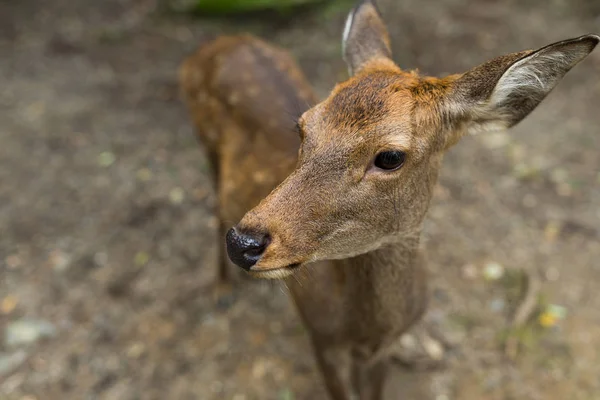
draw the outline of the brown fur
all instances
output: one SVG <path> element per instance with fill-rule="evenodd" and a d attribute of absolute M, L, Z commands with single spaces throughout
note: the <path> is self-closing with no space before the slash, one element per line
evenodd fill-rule
<path fill-rule="evenodd" d="M 316 97 L 303 75 L 289 54 L 252 37 L 246 35 L 233 37 L 221 37 L 203 47 L 185 60 L 181 67 L 180 78 L 183 95 L 197 129 L 199 137 L 207 152 L 215 173 L 215 182 L 219 196 L 220 238 L 224 237 L 225 231 L 263 198 L 294 169 L 300 140 L 294 128 L 298 116 L 316 101 Z M 220 274 L 224 284 L 227 279 L 228 263 L 226 254 L 222 251 Z"/>
<path fill-rule="evenodd" d="M 259 261 L 249 270 L 251 275 L 268 278 L 284 278 L 310 335 L 331 399 L 347 400 L 358 394 L 361 399 L 381 399 L 390 346 L 422 315 L 427 305 L 427 282 L 423 255 L 419 249 L 420 232 L 445 151 L 466 133 L 484 123 L 494 127 L 510 126 L 524 111 L 513 107 L 528 90 L 536 90 L 530 82 L 504 98 L 496 95 L 509 68 L 534 53 L 524 52 L 502 57 L 464 74 L 438 79 L 402 71 L 388 58 L 389 40 L 372 2 L 365 1 L 356 9 L 347 35 L 346 56 L 354 76 L 335 87 L 327 99 L 309 109 L 316 98 L 289 54 L 250 36 L 220 38 L 183 62 L 180 81 L 190 112 L 215 167 L 222 232 L 236 220 L 238 230 L 269 233 L 270 242 Z M 556 58 L 556 67 L 548 65 L 548 74 L 537 77 L 551 82 L 544 90 L 551 90 L 555 73 L 565 73 L 591 50 L 599 38 L 591 35 L 549 49 L 549 63 L 554 62 L 552 51 L 573 51 L 577 56 Z M 396 171 L 382 171 L 372 165 L 378 151 L 401 150 L 407 154 L 404 165 Z M 294 129 L 293 114 L 300 115 L 298 125 L 301 143 Z M 518 71 L 509 83 L 521 79 Z"/>

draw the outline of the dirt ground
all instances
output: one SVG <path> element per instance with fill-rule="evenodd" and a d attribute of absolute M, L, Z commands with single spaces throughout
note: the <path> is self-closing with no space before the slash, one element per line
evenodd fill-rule
<path fill-rule="evenodd" d="M 310 352 L 306 336 L 280 284 L 247 280 L 236 288 L 236 302 L 228 309 L 215 308 L 208 291 L 214 271 L 217 245 L 214 196 L 208 176 L 209 166 L 176 91 L 176 69 L 181 60 L 203 40 L 217 33 L 251 31 L 291 49 L 322 96 L 346 74 L 339 41 L 347 7 L 336 5 L 285 20 L 270 18 L 222 20 L 194 19 L 162 11 L 153 0 L 22 0 L 0 4 L 0 400 L 132 399 L 324 399 L 323 387 Z M 600 388 L 600 122 L 600 54 L 598 50 L 574 70 L 526 121 L 510 132 L 466 138 L 447 157 L 423 237 L 431 258 L 432 300 L 427 318 L 451 336 L 454 346 L 446 353 L 447 363 L 439 370 L 422 373 L 399 368 L 388 388 L 391 399 L 416 400 L 600 399 Z M 453 0 L 432 2 L 380 0 L 380 7 L 390 27 L 396 60 L 403 66 L 436 75 L 463 71 L 490 57 L 600 30 L 600 5 L 594 0 L 515 1 Z M 567 315 L 550 328 L 541 328 L 535 319 L 519 337 L 525 345 L 516 363 L 506 360 L 501 347 L 519 294 L 518 279 L 485 280 L 484 274 L 498 264 L 508 277 L 522 270 L 542 276 L 540 303 L 564 306 Z"/>

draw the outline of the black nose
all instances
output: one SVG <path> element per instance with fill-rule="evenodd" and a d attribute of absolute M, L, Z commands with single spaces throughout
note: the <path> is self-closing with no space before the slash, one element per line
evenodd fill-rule
<path fill-rule="evenodd" d="M 227 232 L 226 237 L 227 253 L 232 262 L 243 269 L 248 270 L 259 261 L 267 246 L 269 245 L 270 239 L 267 234 L 254 232 L 238 232 L 235 227 Z"/>

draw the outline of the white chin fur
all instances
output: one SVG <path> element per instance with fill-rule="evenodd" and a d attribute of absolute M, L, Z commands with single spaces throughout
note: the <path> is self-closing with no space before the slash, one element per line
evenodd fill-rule
<path fill-rule="evenodd" d="M 284 267 L 285 268 L 280 268 L 271 270 L 263 271 L 257 270 L 259 271 L 250 271 L 249 273 L 252 277 L 256 278 L 265 279 L 282 279 L 286 277 L 291 276 L 294 272 L 292 269 Z"/>

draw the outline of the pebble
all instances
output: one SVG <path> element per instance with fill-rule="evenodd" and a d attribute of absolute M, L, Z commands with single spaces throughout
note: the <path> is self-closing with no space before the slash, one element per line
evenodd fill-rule
<path fill-rule="evenodd" d="M 562 197 L 568 197 L 572 196 L 573 192 L 573 189 L 570 184 L 562 182 L 561 183 L 557 183 L 556 188 L 556 193 Z"/>
<path fill-rule="evenodd" d="M 169 194 L 169 198 L 172 204 L 180 204 L 184 201 L 185 194 L 183 189 L 179 187 L 176 187 L 171 190 Z"/>
<path fill-rule="evenodd" d="M 143 355 L 146 349 L 144 344 L 141 342 L 136 342 L 134 343 L 128 347 L 126 352 L 128 357 L 131 358 L 136 359 Z"/>
<path fill-rule="evenodd" d="M 94 253 L 93 259 L 94 263 L 98 266 L 101 267 L 107 265 L 108 261 L 108 254 L 105 252 L 101 252 Z"/>
<path fill-rule="evenodd" d="M 71 257 L 66 253 L 61 250 L 56 249 L 51 252 L 49 256 L 49 261 L 50 265 L 54 270 L 58 272 L 62 272 L 66 270 L 69 266 L 71 261 Z"/>
<path fill-rule="evenodd" d="M 18 268 L 22 264 L 21 260 L 19 256 L 15 254 L 6 257 L 5 261 L 8 268 L 10 269 L 14 269 Z"/>
<path fill-rule="evenodd" d="M 99 154 L 98 159 L 98 164 L 103 167 L 108 167 L 112 165 L 116 160 L 116 156 L 112 152 L 106 151 Z"/>
<path fill-rule="evenodd" d="M 417 348 L 418 344 L 417 340 L 414 335 L 410 334 L 411 333 L 407 333 L 403 335 L 402 335 L 399 342 L 402 347 L 406 349 L 414 350 Z"/>
<path fill-rule="evenodd" d="M 18 299 L 13 295 L 9 295 L 5 297 L 4 297 L 0 303 L 0 312 L 3 314 L 10 314 L 16 307 L 18 303 Z"/>
<path fill-rule="evenodd" d="M 505 306 L 505 300 L 504 300 L 500 298 L 496 298 L 491 301 L 489 305 L 490 310 L 494 312 L 501 312 L 504 310 Z"/>
<path fill-rule="evenodd" d="M 134 258 L 134 263 L 137 267 L 141 267 L 145 265 L 149 262 L 150 257 L 148 253 L 141 251 L 137 252 Z"/>
<path fill-rule="evenodd" d="M 49 322 L 42 320 L 24 318 L 8 324 L 5 330 L 4 340 L 6 347 L 13 347 L 32 344 L 41 339 L 54 337 L 57 333 L 55 326 Z"/>
<path fill-rule="evenodd" d="M 254 379 L 261 379 L 266 375 L 267 371 L 269 368 L 269 360 L 260 358 L 253 363 L 252 370 L 252 375 Z"/>
<path fill-rule="evenodd" d="M 494 281 L 498 280 L 504 276 L 504 267 L 498 263 L 494 262 L 489 262 L 491 263 L 487 263 L 484 267 L 484 272 L 483 274 L 486 280 L 493 281 Z"/>
<path fill-rule="evenodd" d="M 462 277 L 468 280 L 472 280 L 476 279 L 478 275 L 478 271 L 475 265 L 471 264 L 467 264 L 462 267 Z"/>
<path fill-rule="evenodd" d="M 544 229 L 544 237 L 546 241 L 551 243 L 555 241 L 559 235 L 561 230 L 561 226 L 559 222 L 555 221 L 549 221 L 546 225 Z"/>
<path fill-rule="evenodd" d="M 550 177 L 553 182 L 560 183 L 567 181 L 569 177 L 568 171 L 564 169 L 560 168 L 556 168 L 551 171 L 550 176 Z"/>
<path fill-rule="evenodd" d="M 425 350 L 429 357 L 430 357 L 434 360 L 438 361 L 443 360 L 445 352 L 443 347 L 441 343 L 428 336 L 425 336 L 422 343 Z"/>
<path fill-rule="evenodd" d="M 150 181 L 152 178 L 152 173 L 150 169 L 146 168 L 141 168 L 136 172 L 136 176 L 138 180 L 145 182 Z"/>
<path fill-rule="evenodd" d="M 8 354 L 4 353 L 0 353 L 0 378 L 6 377 L 12 373 L 16 369 L 26 361 L 27 357 L 27 353 L 23 350 L 19 350 Z"/>

